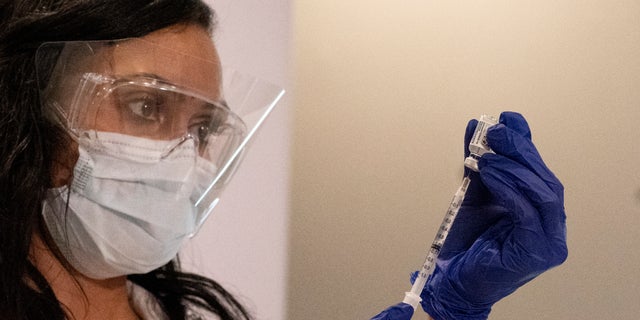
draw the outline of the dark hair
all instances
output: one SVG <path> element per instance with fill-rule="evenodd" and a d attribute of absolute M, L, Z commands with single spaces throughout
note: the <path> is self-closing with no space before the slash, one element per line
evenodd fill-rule
<path fill-rule="evenodd" d="M 49 239 L 40 217 L 42 204 L 47 189 L 52 187 L 52 170 L 56 165 L 56 153 L 67 148 L 68 136 L 43 117 L 36 79 L 35 52 L 42 43 L 51 41 L 106 40 L 143 36 L 154 31 L 176 24 L 194 24 L 211 31 L 214 24 L 212 11 L 199 0 L 16 0 L 0 2 L 0 158 L 0 314 L 3 319 L 65 319 L 66 315 L 44 277 L 29 260 L 29 250 L 33 232 L 38 232 Z M 130 280 L 151 292 L 171 319 L 185 319 L 189 306 L 203 309 L 218 315 L 223 319 L 250 319 L 248 313 L 233 297 L 214 281 L 197 275 L 181 272 L 177 259 L 147 274 L 129 276 Z"/>

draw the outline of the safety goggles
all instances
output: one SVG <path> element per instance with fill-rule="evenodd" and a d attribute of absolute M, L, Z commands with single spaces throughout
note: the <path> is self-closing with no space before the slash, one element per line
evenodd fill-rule
<path fill-rule="evenodd" d="M 112 41 L 85 41 L 45 43 L 37 50 L 36 61 L 43 112 L 50 119 L 64 128 L 82 147 L 97 150 L 109 156 L 138 162 L 145 167 L 144 172 L 157 168 L 158 177 L 165 175 L 170 162 L 180 158 L 181 168 L 187 163 L 192 169 L 179 171 L 192 203 L 198 227 L 203 222 L 218 202 L 220 194 L 237 167 L 252 137 L 285 92 L 278 87 L 237 72 L 222 71 L 218 63 L 193 53 L 184 53 L 138 38 Z M 122 137 L 131 137 L 123 148 Z M 114 134 L 119 137 L 114 144 Z"/>

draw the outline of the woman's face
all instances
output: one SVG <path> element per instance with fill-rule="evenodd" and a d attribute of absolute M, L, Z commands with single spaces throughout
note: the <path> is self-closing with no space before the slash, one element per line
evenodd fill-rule
<path fill-rule="evenodd" d="M 217 116 L 212 105 L 203 100 L 165 90 L 160 87 L 146 88 L 145 84 L 158 82 L 166 87 L 177 86 L 209 101 L 220 101 L 222 77 L 219 56 L 208 32 L 199 26 L 191 25 L 180 25 L 159 30 L 141 38 L 145 41 L 129 40 L 102 49 L 89 59 L 77 62 L 82 68 L 114 78 L 116 84 L 110 84 L 109 94 L 101 99 L 89 100 L 76 107 L 87 114 L 83 116 L 81 126 L 91 130 L 128 134 L 153 139 L 175 139 L 202 126 L 201 123 L 209 122 Z M 60 162 L 53 170 L 53 186 L 58 187 L 69 183 L 77 158 L 77 145 L 74 141 Z M 62 105 L 71 105 L 78 86 L 74 84 L 60 91 Z M 143 84 L 120 86 L 118 81 Z"/>

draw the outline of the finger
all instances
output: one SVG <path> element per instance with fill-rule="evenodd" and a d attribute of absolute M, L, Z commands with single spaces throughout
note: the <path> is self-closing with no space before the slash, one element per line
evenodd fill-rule
<path fill-rule="evenodd" d="M 477 119 L 473 119 L 468 122 L 465 133 L 464 142 L 464 156 L 465 158 L 469 156 L 470 152 L 468 146 L 472 138 L 478 123 Z"/>
<path fill-rule="evenodd" d="M 440 258 L 447 260 L 459 254 L 467 251 L 479 238 L 482 235 L 506 215 L 508 214 L 505 208 L 497 205 L 484 205 L 482 206 L 463 206 L 460 210 L 453 224 L 440 253 Z"/>
<path fill-rule="evenodd" d="M 487 154 L 481 158 L 482 165 L 480 171 L 481 178 L 489 190 L 497 198 L 498 202 L 515 214 L 514 221 L 524 227 L 534 227 L 539 224 L 549 239 L 560 240 L 564 239 L 566 235 L 564 206 L 563 201 L 549 185 L 535 173 L 519 163 L 503 156 L 492 154 Z"/>
<path fill-rule="evenodd" d="M 473 119 L 468 122 L 465 133 L 464 142 L 464 150 L 463 154 L 465 159 L 470 155 L 469 145 L 472 138 L 475 132 L 478 122 L 478 120 L 474 119 Z M 476 173 L 472 170 L 471 170 L 465 166 L 464 169 L 464 175 L 467 176 L 475 174 Z"/>
<path fill-rule="evenodd" d="M 406 303 L 400 303 L 395 305 L 388 308 L 372 318 L 370 320 L 410 320 L 413 315 L 414 311 L 413 307 Z"/>
<path fill-rule="evenodd" d="M 483 237 L 484 241 L 480 241 L 480 245 L 473 246 L 470 250 L 471 254 L 477 251 L 476 256 L 489 249 L 483 245 L 499 249 L 499 253 L 487 262 L 486 267 L 497 272 L 495 273 L 485 270 L 485 276 L 489 279 L 499 279 L 509 282 L 519 279 L 524 275 L 536 275 L 549 268 L 553 263 L 548 260 L 549 250 L 549 240 L 546 235 L 540 218 L 532 203 L 527 200 L 518 192 L 517 187 L 510 183 L 506 183 L 497 191 L 504 199 L 505 206 L 512 208 L 512 222 L 505 220 L 500 221 L 501 227 L 491 229 Z M 507 180 L 494 172 L 488 172 L 486 180 L 493 179 L 497 180 L 492 184 L 502 184 Z M 486 265 L 480 261 L 476 261 L 479 267 Z"/>
<path fill-rule="evenodd" d="M 522 135 L 522 128 L 517 130 L 503 124 L 499 124 L 489 129 L 487 133 L 487 138 L 491 148 L 497 153 L 505 156 L 523 165 L 534 172 L 560 197 L 563 198 L 563 187 L 560 182 L 546 165 L 542 159 L 532 141 L 524 135 Z"/>
<path fill-rule="evenodd" d="M 480 205 L 486 202 L 489 197 L 489 193 L 483 185 L 477 172 L 471 170 L 465 166 L 464 169 L 464 176 L 468 176 L 471 180 L 470 184 L 468 188 L 467 195 L 463 201 L 463 205 L 469 206 Z M 465 158 L 469 156 L 470 152 L 468 146 L 472 138 L 478 123 L 477 119 L 473 119 L 468 122 L 465 133 L 464 142 L 464 154 Z"/>
<path fill-rule="evenodd" d="M 520 113 L 507 111 L 501 113 L 500 117 L 499 122 L 510 128 L 531 141 L 531 133 L 529 125 L 525 119 Z"/>

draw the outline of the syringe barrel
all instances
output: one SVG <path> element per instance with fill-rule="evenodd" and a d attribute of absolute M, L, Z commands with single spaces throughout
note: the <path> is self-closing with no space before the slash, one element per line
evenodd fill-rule
<path fill-rule="evenodd" d="M 429 277 L 433 272 L 435 268 L 437 259 L 441 249 L 448 235 L 450 229 L 455 219 L 460 208 L 470 182 L 470 178 L 465 176 L 460 187 L 459 187 L 454 195 L 449 207 L 434 239 L 423 264 L 412 286 L 411 291 L 406 293 L 404 302 L 410 304 L 415 303 L 415 296 L 419 297 Z"/>
<path fill-rule="evenodd" d="M 416 308 L 421 299 L 420 297 L 423 290 L 430 275 L 435 267 L 435 263 L 440 250 L 432 247 L 429 252 L 421 269 L 418 273 L 415 279 L 410 291 L 405 293 L 405 297 L 403 301 L 405 303 L 412 305 L 414 309 Z"/>
<path fill-rule="evenodd" d="M 424 287 L 428 278 L 433 271 L 435 267 L 435 263 L 440 251 L 440 247 L 432 245 L 422 266 L 418 273 L 416 278 L 413 284 L 411 291 L 419 295 Z"/>

